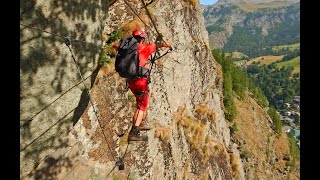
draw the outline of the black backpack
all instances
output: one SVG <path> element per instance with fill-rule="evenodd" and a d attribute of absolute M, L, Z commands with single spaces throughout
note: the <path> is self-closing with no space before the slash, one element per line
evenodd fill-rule
<path fill-rule="evenodd" d="M 128 37 L 123 38 L 119 43 L 118 51 L 115 62 L 115 68 L 119 75 L 124 78 L 132 79 L 143 76 L 148 75 L 148 69 L 139 66 L 138 47 L 139 44 L 136 39 L 132 36 L 128 36 Z"/>

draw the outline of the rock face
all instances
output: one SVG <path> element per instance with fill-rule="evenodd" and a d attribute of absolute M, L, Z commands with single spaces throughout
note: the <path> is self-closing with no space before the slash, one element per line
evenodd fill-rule
<path fill-rule="evenodd" d="M 164 40 L 171 43 L 176 48 L 173 52 L 160 59 L 157 67 L 153 70 L 150 87 L 150 101 L 147 119 L 155 128 L 148 132 L 142 132 L 148 135 L 149 139 L 148 143 L 140 143 L 129 145 L 124 159 L 125 171 L 114 170 L 109 174 L 114 166 L 113 156 L 122 157 L 126 148 L 126 139 L 132 116 L 135 109 L 134 100 L 130 101 L 132 94 L 123 90 L 125 81 L 112 71 L 101 71 L 91 92 L 101 117 L 101 125 L 108 136 L 105 141 L 98 126 L 92 126 L 96 119 L 85 112 L 76 126 L 73 133 L 76 141 L 81 142 L 85 148 L 80 158 L 88 160 L 88 164 L 94 164 L 94 174 L 90 175 L 104 178 L 127 177 L 139 179 L 190 179 L 211 177 L 213 179 L 233 179 L 229 156 L 227 149 L 230 144 L 230 134 L 227 122 L 224 117 L 222 97 L 222 76 L 220 68 L 212 56 L 208 44 L 208 36 L 198 4 L 194 5 L 178 0 L 172 1 L 154 1 L 147 7 L 152 13 L 158 29 L 164 36 Z M 132 13 L 123 1 L 119 1 L 110 7 L 105 29 L 106 33 L 110 33 L 129 21 L 133 19 Z M 139 12 L 143 12 L 140 1 L 129 1 L 130 5 Z M 154 41 L 156 36 L 149 31 L 149 41 Z M 117 137 L 117 134 L 125 133 L 124 137 Z M 83 142 L 83 138 L 79 139 L 80 135 L 89 140 Z M 103 165 L 98 168 L 97 164 Z M 151 28 L 153 24 L 148 24 Z"/>
<path fill-rule="evenodd" d="M 26 128 L 21 128 L 21 143 L 23 147 L 39 135 L 41 137 L 36 146 L 29 146 L 20 154 L 22 162 L 21 171 L 24 178 L 57 179 L 81 179 L 96 178 L 111 179 L 128 177 L 135 179 L 192 179 L 196 178 L 233 179 L 228 150 L 230 143 L 230 134 L 227 122 L 224 117 L 222 95 L 222 75 L 221 68 L 212 57 L 208 42 L 208 35 L 204 25 L 204 21 L 199 5 L 185 1 L 176 0 L 172 1 L 150 1 L 148 7 L 156 23 L 158 30 L 164 35 L 164 39 L 174 46 L 174 51 L 160 59 L 157 66 L 152 73 L 149 109 L 147 119 L 155 128 L 146 133 L 150 140 L 146 143 L 130 144 L 126 150 L 127 144 L 126 139 L 135 107 L 134 102 L 134 96 L 124 90 L 125 81 L 113 72 L 112 64 L 107 68 L 102 68 L 99 72 L 90 93 L 94 107 L 87 101 L 87 106 L 82 104 L 83 100 L 79 101 L 81 85 L 65 99 L 52 110 L 55 114 L 43 113 L 41 119 L 31 121 Z M 73 86 L 71 82 L 72 78 L 64 79 L 69 72 L 74 76 L 74 82 L 80 82 L 63 41 L 56 42 L 45 44 L 39 48 L 55 44 L 60 52 L 64 52 L 64 59 L 55 59 L 56 51 L 49 51 L 53 57 L 51 61 L 38 65 L 36 70 L 28 73 L 22 70 L 21 78 L 26 85 L 22 84 L 24 97 L 38 93 L 37 97 L 41 97 L 58 87 L 61 93 Z M 107 34 L 133 19 L 133 14 L 123 1 L 117 1 L 108 10 L 104 31 Z M 71 5 L 62 2 L 56 4 L 64 7 L 54 10 L 57 15 L 51 17 L 71 17 L 70 22 L 64 32 L 71 32 L 80 26 L 93 30 L 87 35 L 99 34 L 99 25 L 95 23 L 75 26 L 80 18 L 87 18 L 88 14 L 76 16 L 63 11 L 67 7 L 73 9 Z M 84 51 L 75 47 L 76 56 L 81 66 L 81 70 L 87 78 L 90 74 L 90 66 L 86 63 L 91 62 L 94 68 L 96 58 L 86 59 L 90 54 L 89 48 Z M 31 109 L 36 112 L 40 109 L 31 97 L 22 101 L 23 107 L 23 120 L 32 116 Z M 32 37 L 36 36 L 40 42 L 43 35 L 24 29 L 22 39 L 32 41 Z M 116 160 L 124 155 L 125 171 L 113 170 Z M 81 118 L 77 119 L 69 107 L 75 108 L 78 102 L 83 109 Z M 46 89 L 32 89 L 28 83 L 28 78 L 44 86 L 49 85 Z M 127 1 L 139 12 L 144 12 L 141 5 L 141 1 Z M 22 45 L 21 51 L 27 55 L 34 43 L 30 42 Z M 37 2 L 33 8 L 37 7 L 45 13 L 51 3 L 41 6 Z M 29 59 L 33 62 L 41 62 L 42 58 L 35 59 L 22 57 L 22 61 Z M 46 136 L 42 135 L 46 128 L 51 126 L 52 131 Z M 148 41 L 154 41 L 156 36 L 149 31 Z M 38 76 L 45 77 L 40 72 L 47 73 L 44 81 L 37 80 Z M 61 95 L 53 90 L 51 96 L 56 98 Z M 87 41 L 92 39 L 80 33 L 73 36 L 87 37 Z M 37 158 L 30 156 L 27 152 L 33 155 L 37 151 Z M 51 100 L 43 100 L 44 104 L 49 104 Z M 60 66 L 48 63 L 61 62 Z M 31 132 L 30 136 L 25 135 L 29 128 Z M 50 26 L 52 31 L 56 32 L 54 28 L 60 26 Z M 76 119 L 72 128 L 71 119 Z M 98 17 L 101 9 L 95 11 Z M 93 6 L 99 8 L 100 2 Z M 67 71 L 64 66 L 73 69 Z M 67 109 L 63 103 L 69 104 Z M 47 149 L 46 143 L 52 147 Z M 61 82 L 67 82 L 62 86 Z M 86 97 L 85 92 L 81 96 Z M 148 25 L 152 28 L 149 20 Z M 66 62 L 69 58 L 70 64 Z M 58 66 L 59 71 L 54 68 Z M 126 133 L 121 137 L 117 136 Z"/>
<path fill-rule="evenodd" d="M 45 159 L 49 162 L 54 162 L 52 158 L 47 158 L 59 149 L 64 151 L 68 140 L 68 133 L 73 126 L 79 119 L 88 104 L 88 99 L 84 90 L 79 74 L 63 38 L 28 28 L 24 26 L 20 26 L 20 138 L 20 175 L 22 179 L 33 170 L 39 163 Z M 94 71 L 97 66 L 97 61 L 102 47 L 101 35 L 106 16 L 108 1 L 101 0 L 97 1 L 88 1 L 72 0 L 68 1 L 58 0 L 57 1 L 33 0 L 29 1 L 23 0 L 20 3 L 20 24 L 29 25 L 36 28 L 64 36 L 93 43 L 85 43 L 78 41 L 72 41 L 72 47 L 79 67 L 88 88 L 95 77 Z"/>

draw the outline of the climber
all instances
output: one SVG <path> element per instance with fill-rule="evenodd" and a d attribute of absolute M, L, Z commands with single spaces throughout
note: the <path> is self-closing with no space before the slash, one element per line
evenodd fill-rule
<path fill-rule="evenodd" d="M 140 29 L 133 30 L 132 36 L 139 42 L 138 49 L 139 66 L 144 67 L 150 71 L 146 74 L 144 76 L 128 80 L 128 85 L 131 91 L 136 97 L 136 106 L 137 108 L 133 117 L 132 126 L 128 137 L 128 141 L 147 141 L 149 137 L 140 135 L 140 130 L 149 130 L 152 128 L 147 125 L 145 121 L 147 108 L 149 100 L 149 90 L 148 83 L 149 85 L 148 76 L 150 73 L 151 63 L 148 59 L 150 55 L 156 51 L 156 43 L 148 44 L 144 44 L 145 40 L 145 35 L 144 31 Z M 172 49 L 171 44 L 162 42 L 158 46 L 159 48 L 166 47 Z"/>

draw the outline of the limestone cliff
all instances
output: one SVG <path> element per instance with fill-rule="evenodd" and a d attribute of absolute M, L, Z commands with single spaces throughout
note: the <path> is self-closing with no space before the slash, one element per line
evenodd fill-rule
<path fill-rule="evenodd" d="M 88 103 L 88 99 L 85 92 L 79 75 L 70 53 L 65 43 L 65 39 L 59 36 L 69 36 L 70 38 L 89 42 L 72 41 L 72 45 L 80 71 L 86 80 L 85 82 L 88 88 L 96 75 L 97 61 L 102 47 L 101 35 L 106 17 L 105 11 L 108 9 L 108 2 L 103 0 L 95 1 L 88 1 L 72 0 L 68 1 L 58 0 L 53 1 L 37 0 L 21 0 L 20 5 L 20 36 L 20 174 L 21 178 L 26 176 L 42 161 L 59 149 L 63 152 L 66 152 L 66 144 L 69 138 L 68 134 L 73 127 L 77 122 L 84 111 Z M 32 29 L 22 25 L 27 25 L 37 29 Z M 45 32 L 55 33 L 54 35 Z"/>
<path fill-rule="evenodd" d="M 76 126 L 73 133 L 77 142 L 84 138 L 88 140 L 83 147 L 87 147 L 83 152 L 88 161 L 93 164 L 101 164 L 95 168 L 97 176 L 110 178 L 119 177 L 124 178 L 128 176 L 138 179 L 192 179 L 197 178 L 232 179 L 232 172 L 229 155 L 227 149 L 230 144 L 230 135 L 228 125 L 224 117 L 222 100 L 221 71 L 212 56 L 208 44 L 208 36 L 204 26 L 204 22 L 198 4 L 194 5 L 183 1 L 176 0 L 174 1 L 154 1 L 147 7 L 152 13 L 158 29 L 164 36 L 165 40 L 173 44 L 175 50 L 160 60 L 153 72 L 150 86 L 151 92 L 150 102 L 147 120 L 156 127 L 152 130 L 146 133 L 149 138 L 149 142 L 129 145 L 124 161 L 126 167 L 124 171 L 114 170 L 109 176 L 107 171 L 111 171 L 115 163 L 112 158 L 112 154 L 122 157 L 126 147 L 126 136 L 118 137 L 117 135 L 127 131 L 130 126 L 132 115 L 135 109 L 134 102 L 130 102 L 130 92 L 123 91 L 124 81 L 110 69 L 103 68 L 97 78 L 92 91 L 100 116 L 103 121 L 102 125 L 108 137 L 108 142 L 113 152 L 109 152 L 107 145 L 102 136 L 99 127 L 96 123 L 95 116 L 90 116 L 90 108 L 85 112 L 80 121 Z M 105 30 L 107 35 L 124 24 L 133 20 L 132 12 L 121 0 L 110 7 Z M 144 11 L 141 6 L 141 1 L 128 1 L 132 7 L 143 15 Z M 155 35 L 149 30 L 149 41 L 155 41 Z M 147 24 L 152 28 L 152 23 Z M 78 136 L 83 136 L 80 140 Z"/>

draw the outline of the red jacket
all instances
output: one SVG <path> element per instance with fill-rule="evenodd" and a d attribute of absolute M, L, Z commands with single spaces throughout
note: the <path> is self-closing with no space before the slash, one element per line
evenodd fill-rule
<path fill-rule="evenodd" d="M 140 44 L 139 43 L 138 48 L 139 62 L 140 60 L 139 66 L 142 66 L 143 67 L 146 63 L 148 61 L 148 57 L 154 52 L 155 52 L 156 48 L 156 44 Z"/>
<path fill-rule="evenodd" d="M 137 109 L 141 110 L 142 111 L 146 111 L 148 104 L 149 100 L 149 96 L 148 91 L 149 91 L 148 82 L 148 78 L 146 77 L 142 77 L 140 78 L 134 79 L 128 82 L 129 87 L 133 94 L 135 94 Z M 139 44 L 138 47 L 139 61 L 139 66 L 140 66 L 144 67 L 147 61 L 148 61 L 148 57 L 156 50 L 156 45 L 154 44 Z M 137 95 L 136 93 L 139 92 L 143 92 L 143 95 Z"/>

